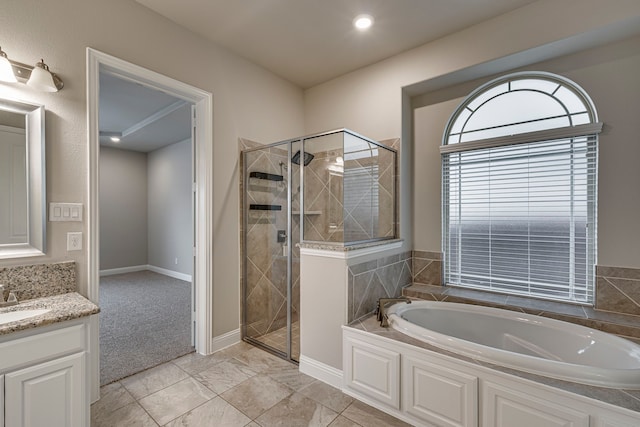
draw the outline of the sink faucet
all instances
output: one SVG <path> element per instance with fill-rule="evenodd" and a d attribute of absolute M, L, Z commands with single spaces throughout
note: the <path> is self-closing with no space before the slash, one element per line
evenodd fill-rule
<path fill-rule="evenodd" d="M 9 306 L 16 305 L 18 304 L 18 300 L 14 292 L 9 290 L 9 294 L 7 300 L 5 301 L 4 297 L 5 287 L 4 285 L 0 285 L 0 307 L 4 307 Z"/>
<path fill-rule="evenodd" d="M 390 303 L 401 302 L 405 302 L 408 304 L 412 303 L 410 299 L 402 297 L 403 298 L 379 298 L 376 311 L 377 316 L 377 320 L 380 321 L 380 327 L 389 327 L 388 316 L 386 310 L 386 304 Z"/>

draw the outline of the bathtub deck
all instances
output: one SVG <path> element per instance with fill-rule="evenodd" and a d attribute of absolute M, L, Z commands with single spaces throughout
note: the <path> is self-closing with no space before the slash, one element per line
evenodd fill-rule
<path fill-rule="evenodd" d="M 374 315 L 352 322 L 348 327 L 358 330 L 365 331 L 380 336 L 451 357 L 464 361 L 493 369 L 508 374 L 523 378 L 566 391 L 594 399 L 640 413 L 640 390 L 630 390 L 606 388 L 575 383 L 542 376 L 483 362 L 442 349 L 408 336 L 390 327 L 384 328 L 380 326 Z"/>

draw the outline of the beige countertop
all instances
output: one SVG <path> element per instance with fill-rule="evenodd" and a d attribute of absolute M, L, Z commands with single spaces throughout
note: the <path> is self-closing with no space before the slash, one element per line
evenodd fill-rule
<path fill-rule="evenodd" d="M 16 311 L 36 309 L 50 309 L 47 313 L 21 320 L 0 324 L 0 336 L 15 332 L 88 316 L 99 313 L 100 310 L 98 306 L 76 292 L 68 293 L 22 301 L 18 305 L 0 308 L 0 313 L 4 313 Z"/>

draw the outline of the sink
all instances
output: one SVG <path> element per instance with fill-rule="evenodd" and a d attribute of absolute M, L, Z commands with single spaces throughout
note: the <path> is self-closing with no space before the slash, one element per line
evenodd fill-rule
<path fill-rule="evenodd" d="M 31 309 L 29 310 L 21 310 L 3 313 L 0 313 L 0 325 L 7 323 L 21 320 L 40 315 L 44 314 L 50 311 L 50 309 Z"/>

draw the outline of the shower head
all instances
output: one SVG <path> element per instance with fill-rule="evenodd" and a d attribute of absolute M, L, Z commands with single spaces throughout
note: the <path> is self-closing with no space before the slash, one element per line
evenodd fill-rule
<path fill-rule="evenodd" d="M 304 166 L 306 166 L 313 160 L 314 156 L 313 154 L 306 152 L 304 152 Z M 300 165 L 300 158 L 301 152 L 299 149 L 294 155 L 291 160 L 294 164 Z"/>

